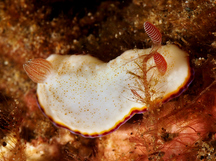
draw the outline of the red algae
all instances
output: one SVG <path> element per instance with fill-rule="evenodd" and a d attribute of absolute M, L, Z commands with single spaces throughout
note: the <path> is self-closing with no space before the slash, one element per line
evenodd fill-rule
<path fill-rule="evenodd" d="M 40 150 L 43 154 L 36 159 L 45 160 L 131 160 L 138 160 L 215 160 L 216 132 L 216 104 L 215 100 L 216 90 L 215 76 L 216 72 L 215 44 L 216 40 L 216 26 L 215 1 L 208 0 L 186 1 L 177 1 L 171 0 L 167 1 L 159 0 L 146 1 L 142 0 L 124 1 L 93 1 L 82 6 L 83 1 L 77 6 L 73 0 L 64 1 L 52 0 L 46 2 L 32 0 L 28 1 L 6 0 L 0 2 L 0 93 L 1 149 L 11 143 L 12 147 L 5 148 L 11 154 L 8 158 L 1 153 L 0 160 L 20 160 L 33 159 L 25 153 L 29 147 L 37 149 L 28 154 L 35 154 Z M 116 57 L 126 50 L 134 48 L 146 48 L 151 46 L 151 41 L 143 30 L 143 24 L 146 20 L 152 23 L 163 33 L 163 44 L 169 41 L 179 45 L 183 49 L 189 52 L 195 72 L 195 80 L 186 92 L 177 98 L 143 114 L 136 115 L 117 131 L 105 137 L 94 139 L 88 139 L 77 136 L 55 127 L 44 117 L 36 106 L 35 95 L 35 84 L 31 82 L 25 74 L 22 68 L 23 63 L 30 59 L 37 58 L 45 58 L 54 53 L 59 54 L 82 54 L 89 53 L 102 60 L 108 61 Z M 49 147 L 53 151 L 46 151 Z"/>

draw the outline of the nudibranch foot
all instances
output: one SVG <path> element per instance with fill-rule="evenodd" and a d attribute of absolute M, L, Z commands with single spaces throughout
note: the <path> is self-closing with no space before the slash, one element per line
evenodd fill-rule
<path fill-rule="evenodd" d="M 109 134 L 113 132 L 118 129 L 121 125 L 128 121 L 130 118 L 134 116 L 134 114 L 139 114 L 144 112 L 148 110 L 145 107 L 144 110 L 140 111 L 136 111 L 136 110 L 134 111 L 121 122 L 120 121 L 118 125 L 117 123 L 117 126 L 112 129 L 99 133 L 90 134 L 88 133 L 83 133 L 83 132 L 78 130 L 74 130 L 69 127 L 57 122 L 56 121 L 55 119 L 47 115 L 46 112 L 45 113 L 43 106 L 42 108 L 39 102 L 38 97 L 36 97 L 37 103 L 40 110 L 41 110 L 45 117 L 47 117 L 55 126 L 69 130 L 70 132 L 76 135 L 81 135 L 82 137 L 91 138 L 101 137 Z"/>
<path fill-rule="evenodd" d="M 45 82 L 45 81 L 52 72 L 53 68 L 51 63 L 45 59 L 39 58 L 37 59 L 31 60 L 27 62 L 27 63 L 23 65 L 23 67 L 25 71 L 31 80 L 37 83 L 41 83 Z"/>

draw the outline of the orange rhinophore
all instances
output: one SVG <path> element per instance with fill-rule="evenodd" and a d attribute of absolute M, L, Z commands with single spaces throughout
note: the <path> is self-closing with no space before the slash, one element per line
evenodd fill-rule
<path fill-rule="evenodd" d="M 160 53 L 156 52 L 153 56 L 156 66 L 159 72 L 163 75 L 166 73 L 167 67 L 167 63 L 165 59 Z"/>
<path fill-rule="evenodd" d="M 40 58 L 32 60 L 29 61 L 25 64 L 23 66 L 24 69 L 31 80 L 37 83 L 44 83 L 45 81 L 51 73 L 53 68 L 51 63 L 48 61 L 44 59 Z"/>

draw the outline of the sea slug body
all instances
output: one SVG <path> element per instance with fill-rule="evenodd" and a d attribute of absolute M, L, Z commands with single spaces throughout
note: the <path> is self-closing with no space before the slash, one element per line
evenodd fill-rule
<path fill-rule="evenodd" d="M 192 74 L 187 53 L 183 51 L 174 45 L 161 46 L 155 51 L 160 55 L 157 55 L 159 59 L 159 68 L 155 61 L 155 57 L 150 57 L 146 63 L 146 69 L 142 69 L 143 60 L 153 49 L 136 49 L 127 51 L 115 59 L 105 63 L 89 55 L 59 55 L 55 54 L 51 55 L 46 59 L 41 60 L 46 66 L 41 65 L 42 74 L 38 76 L 42 81 L 38 82 L 33 78 L 37 83 L 37 98 L 40 107 L 45 114 L 54 124 L 68 129 L 72 132 L 87 137 L 96 137 L 105 135 L 115 130 L 136 113 L 147 111 L 149 105 L 145 101 L 145 89 L 142 85 L 142 76 L 145 72 L 150 96 L 150 101 L 157 103 L 166 101 L 182 92 L 188 85 L 191 81 Z M 28 68 L 32 67 L 31 63 L 34 64 L 34 59 L 23 67 L 29 75 L 36 75 L 34 69 L 28 72 Z M 144 100 L 139 100 L 136 96 L 140 96 Z"/>

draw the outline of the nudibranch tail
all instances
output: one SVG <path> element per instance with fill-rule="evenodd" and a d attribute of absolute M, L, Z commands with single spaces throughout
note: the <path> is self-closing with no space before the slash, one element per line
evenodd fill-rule
<path fill-rule="evenodd" d="M 154 61 L 159 72 L 163 75 L 166 73 L 167 69 L 167 63 L 165 59 L 160 53 L 157 52 L 153 55 Z"/>
<path fill-rule="evenodd" d="M 153 42 L 153 44 L 161 44 L 162 38 L 162 36 L 160 32 L 154 25 L 149 22 L 145 22 L 144 24 L 144 28 L 146 32 L 150 38 Z"/>
<path fill-rule="evenodd" d="M 51 73 L 53 68 L 51 63 L 45 59 L 39 58 L 37 59 L 31 60 L 27 62 L 27 63 L 23 65 L 23 67 L 25 71 L 31 80 L 37 83 L 43 83 Z"/>

